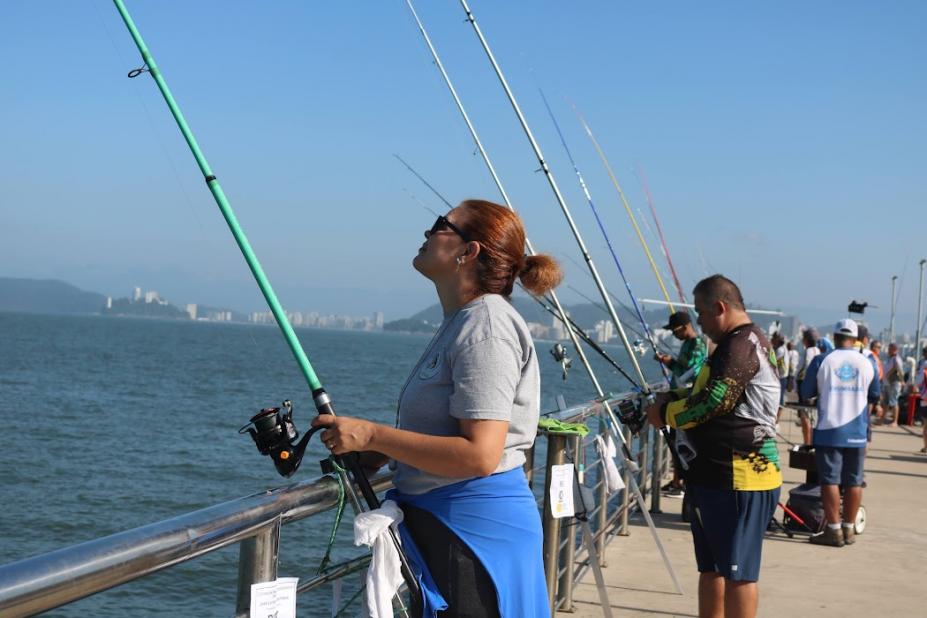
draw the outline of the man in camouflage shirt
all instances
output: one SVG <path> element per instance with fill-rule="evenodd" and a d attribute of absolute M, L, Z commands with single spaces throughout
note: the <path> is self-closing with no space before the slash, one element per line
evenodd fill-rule
<path fill-rule="evenodd" d="M 699 615 L 755 616 L 758 602 L 758 584 L 763 535 L 776 507 L 782 481 L 775 436 L 775 421 L 779 403 L 780 385 L 773 348 L 761 330 L 750 322 L 738 286 L 722 275 L 714 275 L 699 282 L 693 291 L 699 326 L 717 347 L 700 371 L 692 388 L 663 393 L 647 411 L 651 424 L 683 429 L 694 451 L 687 474 L 687 487 L 697 514 L 691 523 L 699 576 Z"/>

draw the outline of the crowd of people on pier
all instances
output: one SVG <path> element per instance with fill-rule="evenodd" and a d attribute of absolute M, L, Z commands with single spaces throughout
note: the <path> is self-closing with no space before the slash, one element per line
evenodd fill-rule
<path fill-rule="evenodd" d="M 420 593 L 412 597 L 414 615 L 481 616 L 549 616 L 551 599 L 542 560 L 543 529 L 523 468 L 539 427 L 539 367 L 528 327 L 508 301 L 516 280 L 538 296 L 556 287 L 563 275 L 549 256 L 523 256 L 524 230 L 518 216 L 502 206 L 471 199 L 435 220 L 413 260 L 413 267 L 434 284 L 445 318 L 401 390 L 395 426 L 358 418 L 321 414 L 312 421 L 324 445 L 338 456 L 358 451 L 360 465 L 371 472 L 389 463 L 395 468 L 394 488 L 386 497 L 413 572 L 420 575 Z M 676 474 L 668 490 L 685 495 L 695 513 L 690 522 L 699 577 L 699 616 L 756 616 L 762 544 L 780 500 L 782 477 L 777 441 L 782 410 L 797 398 L 801 405 L 804 441 L 814 445 L 826 522 L 824 531 L 811 537 L 816 545 L 842 546 L 855 542 L 853 523 L 862 498 L 863 464 L 872 422 L 894 425 L 901 421 L 904 397 L 927 398 L 927 348 L 916 371 L 907 371 L 894 343 L 883 358 L 879 341 L 870 341 L 866 328 L 847 318 L 837 323 L 830 338 L 806 329 L 798 343 L 776 333 L 769 335 L 752 322 L 737 284 L 720 274 L 705 278 L 693 288 L 695 323 L 686 311 L 674 312 L 665 326 L 682 344 L 677 354 L 655 356 L 673 378 L 673 389 L 652 395 L 644 413 L 651 425 L 671 428 Z M 402 578 L 380 573 L 386 583 L 366 602 L 391 616 L 391 599 Z"/>

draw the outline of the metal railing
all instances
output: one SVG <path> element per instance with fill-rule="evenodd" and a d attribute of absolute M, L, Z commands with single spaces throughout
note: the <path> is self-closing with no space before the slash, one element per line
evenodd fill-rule
<path fill-rule="evenodd" d="M 337 481 L 326 476 L 229 501 L 179 516 L 0 566 L 0 615 L 7 617 L 29 616 L 84 598 L 239 542 L 240 546 L 236 609 L 236 617 L 249 616 L 251 584 L 276 579 L 281 526 L 333 509 L 340 495 Z M 548 436 L 543 495 L 547 497 L 550 465 L 580 455 L 587 463 L 587 470 L 595 470 L 593 490 L 596 503 L 589 515 L 600 557 L 606 544 L 617 534 L 627 534 L 628 492 L 608 498 L 598 456 L 586 457 L 592 440 L 581 441 L 567 436 Z M 569 611 L 572 606 L 572 588 L 588 567 L 589 556 L 576 552 L 576 529 L 548 516 L 550 510 L 545 501 L 543 513 L 545 562 L 551 604 Z M 362 568 L 369 558 L 362 555 L 315 579 L 299 584 L 300 593 Z M 596 402 L 556 412 L 557 419 L 580 423 L 599 413 L 603 404 Z M 384 491 L 392 485 L 392 475 L 388 472 L 370 479 L 376 491 Z M 529 453 L 526 474 L 537 485 L 539 468 L 533 468 L 535 447 Z M 639 442 L 638 452 L 646 452 L 646 437 Z M 639 482 L 643 492 L 648 473 L 643 472 Z M 658 468 L 652 477 L 659 479 L 662 470 Z"/>

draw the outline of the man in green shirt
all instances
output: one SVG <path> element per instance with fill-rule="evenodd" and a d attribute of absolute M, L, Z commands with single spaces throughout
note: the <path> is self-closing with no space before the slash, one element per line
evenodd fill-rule
<path fill-rule="evenodd" d="M 679 388 L 686 387 L 695 380 L 707 357 L 707 347 L 703 339 L 697 335 L 687 311 L 681 310 L 671 314 L 668 323 L 663 328 L 672 332 L 675 337 L 683 342 L 678 355 L 675 359 L 671 355 L 657 353 L 654 357 L 671 371 L 675 384 L 670 385 Z M 684 497 L 684 486 L 679 463 L 673 458 L 673 480 L 661 488 L 668 497 Z M 670 440 L 676 442 L 676 429 L 670 429 Z"/>
<path fill-rule="evenodd" d="M 687 311 L 681 310 L 671 314 L 668 323 L 663 328 L 672 331 L 674 337 L 683 342 L 677 357 L 675 358 L 668 354 L 656 353 L 655 358 L 669 369 L 677 382 L 676 386 L 681 388 L 692 382 L 699 372 L 707 357 L 707 347 L 705 343 L 696 332 Z"/>

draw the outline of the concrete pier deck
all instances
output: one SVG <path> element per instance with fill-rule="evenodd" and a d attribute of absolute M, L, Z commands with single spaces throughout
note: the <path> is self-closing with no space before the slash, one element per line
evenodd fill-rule
<path fill-rule="evenodd" d="M 764 543 L 760 585 L 759 617 L 801 616 L 888 616 L 895 618 L 927 615 L 927 456 L 917 452 L 923 445 L 920 427 L 875 427 L 866 462 L 867 487 L 862 498 L 868 514 L 867 528 L 854 545 L 838 548 L 811 546 L 804 535 L 789 539 L 782 532 L 768 535 Z M 606 552 L 607 568 L 603 570 L 614 616 L 698 616 L 697 587 L 698 579 L 689 526 L 680 520 L 681 499 L 662 499 L 662 513 L 653 516 L 661 538 L 685 590 L 685 596 L 677 595 L 642 518 L 633 519 L 630 535 L 613 540 Z M 558 618 L 603 616 L 591 571 L 574 590 L 574 612 L 558 612 Z M 804 471 L 788 468 L 788 443 L 780 442 L 784 479 L 782 503 L 787 500 L 787 491 L 804 480 Z M 801 443 L 801 432 L 785 414 L 780 425 L 785 438 Z"/>

